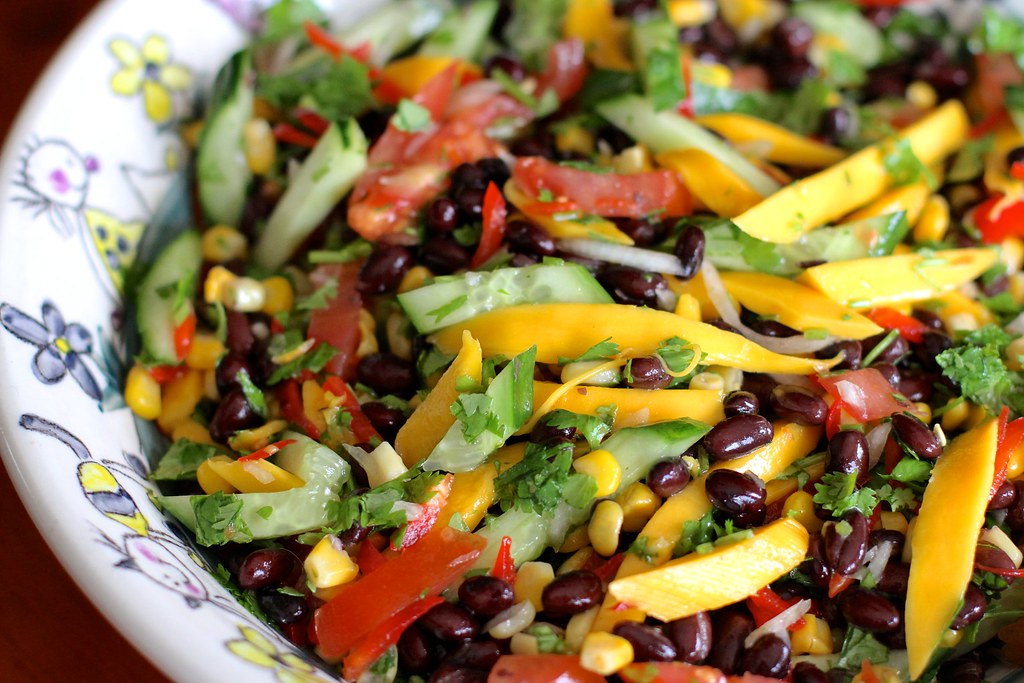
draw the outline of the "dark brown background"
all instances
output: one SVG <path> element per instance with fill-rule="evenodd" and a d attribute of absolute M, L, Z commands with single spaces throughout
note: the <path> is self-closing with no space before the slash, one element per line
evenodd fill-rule
<path fill-rule="evenodd" d="M 109 625 L 63 570 L 32 523 L 12 486 L 8 473 L 0 466 L 0 647 L 0 679 L 8 683 L 77 683 L 166 682 L 165 678 Z M 0 0 L 0 139 L 4 139 L 20 105 L 53 52 L 98 0 Z"/>

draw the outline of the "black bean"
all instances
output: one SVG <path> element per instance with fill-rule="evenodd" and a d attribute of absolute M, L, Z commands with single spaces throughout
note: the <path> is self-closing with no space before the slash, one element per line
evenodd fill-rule
<path fill-rule="evenodd" d="M 935 331 L 943 331 L 945 326 L 941 318 L 934 312 L 924 309 L 914 309 L 912 313 L 914 318 L 923 323 L 928 327 Z"/>
<path fill-rule="evenodd" d="M 771 422 L 759 415 L 738 415 L 726 419 L 714 427 L 703 439 L 704 446 L 712 457 L 717 460 L 730 460 L 741 456 L 771 442 L 774 436 L 774 432 Z"/>
<path fill-rule="evenodd" d="M 437 605 L 424 614 L 416 623 L 427 632 L 439 640 L 449 642 L 456 642 L 470 640 L 479 633 L 479 625 L 465 609 L 455 604 L 445 602 Z"/>
<path fill-rule="evenodd" d="M 367 112 L 358 118 L 358 123 L 368 140 L 372 143 L 382 136 L 389 124 L 393 109 L 389 108 L 385 109 L 371 109 Z"/>
<path fill-rule="evenodd" d="M 808 389 L 794 385 L 780 385 L 773 390 L 771 397 L 771 407 L 779 417 L 804 425 L 812 426 L 824 424 L 828 411 L 828 406 L 821 397 Z"/>
<path fill-rule="evenodd" d="M 715 318 L 707 321 L 708 324 L 721 330 L 735 334 L 740 334 L 739 330 L 720 318 Z"/>
<path fill-rule="evenodd" d="M 402 410 L 377 402 L 368 402 L 361 405 L 361 409 L 376 431 L 387 441 L 392 442 L 400 428 L 404 425 L 406 418 Z"/>
<path fill-rule="evenodd" d="M 891 650 L 905 650 L 907 646 L 906 643 L 906 634 L 904 625 L 901 623 L 897 629 L 891 632 L 878 634 L 878 639 Z"/>
<path fill-rule="evenodd" d="M 438 654 L 438 649 L 429 639 L 418 625 L 412 624 L 401 635 L 397 643 L 399 663 L 403 670 L 413 674 L 421 674 L 427 672 L 436 665 Z"/>
<path fill-rule="evenodd" d="M 647 478 L 647 485 L 654 493 L 663 498 L 667 498 L 686 487 L 690 480 L 690 472 L 685 463 L 680 458 L 656 463 L 649 472 Z"/>
<path fill-rule="evenodd" d="M 712 642 L 712 621 L 709 613 L 702 611 L 690 616 L 675 620 L 667 624 L 668 635 L 676 648 L 678 660 L 686 663 L 697 664 L 704 660 L 710 653 Z"/>
<path fill-rule="evenodd" d="M 901 372 L 898 388 L 899 393 L 912 402 L 929 402 L 934 393 L 934 387 L 936 380 L 936 376 L 931 373 L 924 372 L 913 369 Z"/>
<path fill-rule="evenodd" d="M 484 68 L 485 73 L 490 77 L 494 71 L 501 71 L 508 75 L 514 82 L 520 82 L 525 79 L 527 72 L 521 61 L 513 55 L 506 53 L 501 53 L 492 56 L 485 61 Z"/>
<path fill-rule="evenodd" d="M 726 398 L 723 405 L 725 416 L 728 417 L 744 414 L 748 415 L 757 414 L 760 407 L 759 401 L 753 393 L 740 390 L 730 393 Z"/>
<path fill-rule="evenodd" d="M 248 319 L 245 314 L 226 308 L 226 346 L 230 351 L 243 356 L 248 355 L 251 351 L 255 341 Z"/>
<path fill-rule="evenodd" d="M 982 663 L 970 655 L 967 655 L 944 662 L 939 668 L 937 677 L 938 683 L 982 683 L 985 678 L 985 668 Z"/>
<path fill-rule="evenodd" d="M 370 526 L 364 526 L 355 521 L 352 526 L 338 534 L 338 539 L 344 550 L 348 550 L 365 540 L 374 529 Z"/>
<path fill-rule="evenodd" d="M 853 430 L 844 430 L 838 432 L 829 440 L 828 445 L 829 458 L 827 466 L 827 470 L 831 472 L 854 473 L 859 474 L 867 472 L 869 464 L 869 452 L 867 440 L 861 432 Z"/>
<path fill-rule="evenodd" d="M 501 644 L 490 638 L 486 639 L 464 642 L 457 647 L 449 656 L 445 658 L 444 663 L 473 669 L 486 671 L 492 668 L 497 661 L 506 652 Z"/>
<path fill-rule="evenodd" d="M 510 177 L 510 172 L 508 166 L 502 159 L 495 157 L 487 157 L 479 160 L 475 163 L 476 167 L 484 173 L 487 183 L 494 183 L 500 189 Z"/>
<path fill-rule="evenodd" d="M 958 630 L 964 628 L 979 621 L 984 615 L 987 605 L 987 600 L 983 591 L 972 583 L 969 583 L 963 597 L 963 606 L 951 624 L 951 628 Z"/>
<path fill-rule="evenodd" d="M 1018 532 L 1024 529 L 1024 481 L 1016 481 L 1014 484 L 1016 495 L 1014 502 L 1007 508 L 1007 515 L 1004 522 L 1014 531 Z"/>
<path fill-rule="evenodd" d="M 467 186 L 462 188 L 455 193 L 454 197 L 459 209 L 462 220 L 466 222 L 472 222 L 481 220 L 485 189 L 481 189 Z"/>
<path fill-rule="evenodd" d="M 830 683 L 830 679 L 828 675 L 813 664 L 809 662 L 799 662 L 793 667 L 792 674 L 793 683 Z"/>
<path fill-rule="evenodd" d="M 730 514 L 738 514 L 755 512 L 765 505 L 766 497 L 766 490 L 763 483 L 747 473 L 728 469 L 712 470 L 707 476 L 705 484 L 706 495 L 714 507 Z"/>
<path fill-rule="evenodd" d="M 717 509 L 713 510 L 713 517 L 715 522 L 719 524 L 723 524 L 728 520 L 732 522 L 734 527 L 738 529 L 745 529 L 758 527 L 763 525 L 767 516 L 767 505 L 763 505 L 751 511 L 738 513 L 728 513 Z"/>
<path fill-rule="evenodd" d="M 467 266 L 471 258 L 470 251 L 453 240 L 438 236 L 429 239 L 420 247 L 419 260 L 428 268 L 435 273 L 442 274 L 451 274 Z"/>
<path fill-rule="evenodd" d="M 263 420 L 246 398 L 241 389 L 235 389 L 230 391 L 223 397 L 210 422 L 209 428 L 210 434 L 214 441 L 224 443 L 237 431 L 256 427 L 263 423 Z"/>
<path fill-rule="evenodd" d="M 788 17 L 777 24 L 772 31 L 771 37 L 773 48 L 792 60 L 805 57 L 810 47 L 814 32 L 810 25 L 796 17 Z"/>
<path fill-rule="evenodd" d="M 693 52 L 699 62 L 724 63 L 728 61 L 729 55 L 725 50 L 711 42 L 707 37 L 701 37 L 697 42 L 693 43 Z"/>
<path fill-rule="evenodd" d="M 777 635 L 769 633 L 758 638 L 752 646 L 746 650 L 742 658 L 740 668 L 743 671 L 758 675 L 780 679 L 785 677 L 789 671 L 791 648 L 788 642 Z"/>
<path fill-rule="evenodd" d="M 720 15 L 716 15 L 712 20 L 706 23 L 703 27 L 705 38 L 709 43 L 717 47 L 728 55 L 734 53 L 739 47 L 739 37 L 733 28 Z"/>
<path fill-rule="evenodd" d="M 485 170 L 479 167 L 475 164 L 467 163 L 462 163 L 452 172 L 451 179 L 451 191 L 453 195 L 465 188 L 471 188 L 481 190 L 486 190 L 488 179 Z"/>
<path fill-rule="evenodd" d="M 892 416 L 892 426 L 895 437 L 902 445 L 923 459 L 935 459 L 942 453 L 942 446 L 937 436 L 918 418 L 908 413 L 897 413 Z"/>
<path fill-rule="evenodd" d="M 510 150 L 513 155 L 519 157 L 528 157 L 532 156 L 550 158 L 555 157 L 555 150 L 554 141 L 550 134 L 545 131 L 542 131 L 530 137 L 518 140 L 511 146 Z"/>
<path fill-rule="evenodd" d="M 655 355 L 631 359 L 626 365 L 625 382 L 626 386 L 631 388 L 647 390 L 663 389 L 671 383 L 672 379 L 660 357 Z"/>
<path fill-rule="evenodd" d="M 741 321 L 756 332 L 766 336 L 782 338 L 797 336 L 800 332 L 775 320 L 764 318 L 745 308 L 741 310 Z"/>
<path fill-rule="evenodd" d="M 457 205 L 454 200 L 448 197 L 438 197 L 429 204 L 426 213 L 426 223 L 428 228 L 435 233 L 448 233 L 454 230 L 458 225 L 459 214 Z"/>
<path fill-rule="evenodd" d="M 677 658 L 677 648 L 670 639 L 664 635 L 660 629 L 654 626 L 627 621 L 616 625 L 613 630 L 614 635 L 620 636 L 630 642 L 634 651 L 634 660 L 639 662 L 656 661 L 668 662 Z"/>
<path fill-rule="evenodd" d="M 886 567 L 878 581 L 876 588 L 881 591 L 901 598 L 906 595 L 909 579 L 910 564 L 899 561 L 890 561 Z"/>
<path fill-rule="evenodd" d="M 744 373 L 742 385 L 742 390 L 754 394 L 758 401 L 760 406 L 769 404 L 772 390 L 779 384 L 770 375 L 755 373 Z"/>
<path fill-rule="evenodd" d="M 668 226 L 665 222 L 638 218 L 623 218 L 612 218 L 616 226 L 634 240 L 635 246 L 645 247 L 661 241 L 668 232 Z"/>
<path fill-rule="evenodd" d="M 807 573 L 813 583 L 820 588 L 829 588 L 831 572 L 828 565 L 827 556 L 824 539 L 821 535 L 816 535 L 811 537 L 808 549 L 808 556 L 810 560 L 806 568 Z"/>
<path fill-rule="evenodd" d="M 513 587 L 505 580 L 487 575 L 477 575 L 466 579 L 457 590 L 461 604 L 475 613 L 487 617 L 492 617 L 514 605 L 514 594 Z"/>
<path fill-rule="evenodd" d="M 1005 509 L 1010 507 L 1017 500 L 1017 489 L 1012 481 L 1004 480 L 1000 485 L 992 499 L 989 503 L 987 508 L 989 511 Z"/>
<path fill-rule="evenodd" d="M 429 683 L 485 683 L 488 679 L 488 673 L 484 671 L 447 663 L 440 665 L 429 679 Z"/>
<path fill-rule="evenodd" d="M 879 363 L 896 363 L 906 355 L 909 351 L 909 344 L 901 335 L 894 335 L 891 339 L 877 354 L 874 362 Z M 885 341 L 889 333 L 882 333 L 877 335 L 864 339 L 862 343 L 864 348 L 874 350 Z"/>
<path fill-rule="evenodd" d="M 706 240 L 703 230 L 695 225 L 688 225 L 681 232 L 674 248 L 674 254 L 679 259 L 682 266 L 682 272 L 678 277 L 685 281 L 692 279 L 700 270 L 704 259 Z"/>
<path fill-rule="evenodd" d="M 871 367 L 879 372 L 894 389 L 898 390 L 901 379 L 901 375 L 899 370 L 893 363 L 874 363 Z"/>
<path fill-rule="evenodd" d="M 826 110 L 822 115 L 818 128 L 819 135 L 827 142 L 833 144 L 838 143 L 848 135 L 852 125 L 852 118 L 848 110 L 843 107 L 834 107 Z"/>
<path fill-rule="evenodd" d="M 551 445 L 558 443 L 570 443 L 575 441 L 577 431 L 576 427 L 570 426 L 561 428 L 552 426 L 541 420 L 535 426 L 531 432 L 530 440 L 535 443 Z"/>
<path fill-rule="evenodd" d="M 860 368 L 863 354 L 862 346 L 859 341 L 850 340 L 837 342 L 815 353 L 816 357 L 822 359 L 830 359 L 841 353 L 843 354 L 843 360 L 832 369 L 837 370 L 848 369 L 855 370 Z"/>
<path fill-rule="evenodd" d="M 222 397 L 232 390 L 241 388 L 241 384 L 238 379 L 238 374 L 243 371 L 247 372 L 251 380 L 255 376 L 251 366 L 244 356 L 235 352 L 230 352 L 219 361 L 215 371 L 215 378 L 218 391 Z"/>
<path fill-rule="evenodd" d="M 737 673 L 740 658 L 744 645 L 744 641 L 755 626 L 751 616 L 742 612 L 734 611 L 725 611 L 717 613 L 713 626 L 714 638 L 710 653 L 706 660 L 707 664 L 717 668 L 728 674 Z"/>
<path fill-rule="evenodd" d="M 847 621 L 855 626 L 877 633 L 886 633 L 895 631 L 900 627 L 902 619 L 898 608 L 887 598 L 876 592 L 855 588 L 851 588 L 843 592 L 840 602 L 842 612 Z"/>
<path fill-rule="evenodd" d="M 847 575 L 853 573 L 859 567 L 863 560 L 867 549 L 869 522 L 865 515 L 856 509 L 845 514 L 843 520 L 849 528 L 849 532 L 845 536 L 838 533 L 836 524 L 827 524 L 824 529 L 823 536 L 825 544 L 825 557 L 828 566 L 837 573 Z"/>
<path fill-rule="evenodd" d="M 1008 168 L 1018 163 L 1024 164 L 1024 145 L 1021 145 L 1009 150 L 1006 155 L 1006 163 Z"/>
<path fill-rule="evenodd" d="M 390 353 L 375 353 L 362 358 L 357 367 L 357 373 L 359 381 L 371 388 L 379 395 L 393 394 L 400 396 L 408 396 L 414 391 L 417 380 L 415 367 L 412 362 Z"/>
<path fill-rule="evenodd" d="M 942 60 L 933 60 L 918 64 L 914 70 L 914 78 L 929 83 L 934 88 L 941 98 L 955 97 L 968 83 L 970 79 L 970 73 L 964 65 L 951 62 L 944 54 Z"/>
<path fill-rule="evenodd" d="M 865 94 L 870 100 L 892 97 L 903 97 L 908 79 L 908 71 L 906 63 L 898 62 L 893 64 L 889 64 L 874 68 L 868 74 L 868 78 L 865 87 Z"/>
<path fill-rule="evenodd" d="M 601 273 L 599 280 L 617 302 L 625 304 L 654 307 L 657 302 L 657 291 L 668 286 L 663 275 L 650 273 L 626 266 L 610 266 Z"/>
<path fill-rule="evenodd" d="M 614 153 L 619 153 L 628 148 L 634 146 L 635 142 L 629 135 L 614 125 L 608 124 L 598 129 L 596 136 L 597 140 L 607 143 Z M 618 224 L 618 220 L 613 219 Z"/>
<path fill-rule="evenodd" d="M 981 543 L 976 547 L 975 560 L 975 564 L 993 569 L 1016 569 L 1013 560 L 1001 549 L 987 543 Z"/>
<path fill-rule="evenodd" d="M 241 563 L 237 573 L 237 579 L 240 587 L 247 590 L 256 590 L 278 586 L 291 574 L 295 564 L 295 557 L 287 550 L 276 548 L 263 548 L 249 553 Z"/>
<path fill-rule="evenodd" d="M 293 624 L 304 620 L 311 612 L 304 596 L 299 596 L 282 593 L 275 590 L 266 590 L 256 593 L 257 602 L 265 614 L 274 622 L 280 624 Z"/>
<path fill-rule="evenodd" d="M 517 253 L 545 256 L 553 256 L 556 252 L 556 244 L 550 233 L 543 227 L 526 221 L 516 220 L 509 223 L 506 230 L 506 238 L 510 250 Z"/>
<path fill-rule="evenodd" d="M 904 534 L 898 531 L 889 529 L 878 529 L 869 533 L 868 541 L 870 546 L 880 546 L 883 544 L 891 545 L 891 557 L 900 557 L 905 544 L 906 538 Z"/>
<path fill-rule="evenodd" d="M 625 17 L 637 17 L 652 13 L 658 10 L 659 6 L 658 0 L 623 0 L 614 4 L 614 12 L 616 16 Z"/>
<path fill-rule="evenodd" d="M 922 341 L 915 346 L 915 355 L 925 369 L 935 370 L 940 369 L 935 359 L 939 354 L 954 346 L 950 337 L 942 331 L 934 330 L 930 330 L 922 333 Z"/>
<path fill-rule="evenodd" d="M 557 577 L 545 587 L 542 593 L 542 604 L 545 612 L 554 617 L 570 616 L 587 610 L 600 603 L 604 595 L 604 589 L 601 579 L 591 571 L 579 570 L 566 573 Z"/>
<path fill-rule="evenodd" d="M 819 71 L 807 58 L 775 62 L 769 69 L 769 75 L 773 88 L 778 89 L 790 90 L 798 88 L 806 79 L 815 77 Z"/>
<path fill-rule="evenodd" d="M 413 264 L 413 255 L 407 248 L 395 245 L 377 244 L 360 269 L 358 277 L 357 290 L 364 294 L 375 295 L 396 291 L 403 278 Z"/>

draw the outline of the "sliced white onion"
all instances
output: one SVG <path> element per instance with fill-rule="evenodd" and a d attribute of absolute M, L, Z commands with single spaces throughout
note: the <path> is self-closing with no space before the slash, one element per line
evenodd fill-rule
<path fill-rule="evenodd" d="M 1003 551 L 1011 560 L 1015 567 L 1019 567 L 1024 559 L 1024 554 L 1000 528 L 994 527 L 983 529 L 980 536 L 979 541 L 993 545 Z"/>
<path fill-rule="evenodd" d="M 418 520 L 423 514 L 424 506 L 419 504 L 403 501 L 397 501 L 392 504 L 391 512 L 403 512 L 408 522 Z"/>
<path fill-rule="evenodd" d="M 873 547 L 876 551 L 871 560 L 866 563 L 866 570 L 874 578 L 876 585 L 881 580 L 882 576 L 892 554 L 894 544 L 890 541 L 884 541 Z"/>
<path fill-rule="evenodd" d="M 887 439 L 891 430 L 891 423 L 886 422 L 878 425 L 868 432 L 865 436 L 868 445 L 869 461 L 869 469 L 873 469 L 882 456 Z"/>
<path fill-rule="evenodd" d="M 703 280 L 710 300 L 724 321 L 739 331 L 743 336 L 770 351 L 788 355 L 813 353 L 835 343 L 831 336 L 824 339 L 809 339 L 803 336 L 797 336 L 784 338 L 772 337 L 758 333 L 743 323 L 732 304 L 727 291 L 715 267 L 709 258 L 705 258 L 702 265 Z"/>
<path fill-rule="evenodd" d="M 485 624 L 484 631 L 488 633 L 493 637 L 500 640 L 507 639 L 529 627 L 536 616 L 536 610 L 530 600 L 525 600 L 497 614 L 497 615 Z"/>
<path fill-rule="evenodd" d="M 444 115 L 449 117 L 462 111 L 472 109 L 493 97 L 503 92 L 503 87 L 495 80 L 483 79 L 458 88 L 452 95 Z"/>
<path fill-rule="evenodd" d="M 678 298 L 676 294 L 667 288 L 663 288 L 656 290 L 657 307 L 661 310 L 670 311 L 674 311 Z"/>
<path fill-rule="evenodd" d="M 672 275 L 683 275 L 682 263 L 674 254 L 585 238 L 572 238 L 558 241 L 559 250 L 582 257 L 636 268 L 642 271 Z"/>
<path fill-rule="evenodd" d="M 853 409 L 851 412 L 856 413 L 863 413 L 867 407 L 867 398 L 863 389 L 854 382 L 846 380 L 838 380 L 835 384 L 836 391 L 840 394 L 841 399 L 845 405 Z"/>
<path fill-rule="evenodd" d="M 811 604 L 810 599 L 802 599 L 752 631 L 744 641 L 744 646 L 750 649 L 763 635 L 773 634 L 778 636 L 789 643 L 788 628 L 810 610 Z"/>
<path fill-rule="evenodd" d="M 1024 335 L 1024 313 L 1021 313 L 1005 326 L 1006 331 L 1016 335 Z"/>

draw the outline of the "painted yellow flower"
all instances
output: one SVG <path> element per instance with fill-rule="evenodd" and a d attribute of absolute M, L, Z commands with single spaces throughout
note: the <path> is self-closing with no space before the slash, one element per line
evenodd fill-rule
<path fill-rule="evenodd" d="M 157 124 L 167 123 L 173 116 L 171 93 L 185 90 L 191 82 L 191 72 L 185 67 L 171 62 L 169 48 L 165 39 L 157 35 L 150 35 L 139 48 L 124 39 L 113 39 L 108 47 L 122 67 L 112 76 L 111 85 L 114 92 L 123 96 L 136 96 L 141 90 L 147 117 Z"/>
<path fill-rule="evenodd" d="M 314 667 L 293 653 L 279 651 L 272 642 L 251 627 L 239 625 L 239 629 L 245 639 L 229 641 L 227 645 L 228 649 L 237 656 L 257 666 L 273 669 L 278 680 L 282 683 L 323 683 L 324 679 L 316 675 Z"/>

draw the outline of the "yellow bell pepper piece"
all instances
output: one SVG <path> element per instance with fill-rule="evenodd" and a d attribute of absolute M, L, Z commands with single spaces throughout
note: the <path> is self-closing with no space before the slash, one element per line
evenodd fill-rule
<path fill-rule="evenodd" d="M 911 540 L 912 549 L 905 618 L 910 677 L 915 680 L 923 673 L 958 610 L 965 590 L 972 577 L 978 535 L 984 523 L 989 494 L 994 475 L 999 428 L 997 419 L 990 419 L 981 425 L 953 440 L 938 459 L 926 489 Z"/>
<path fill-rule="evenodd" d="M 798 330 L 823 329 L 832 335 L 844 338 L 861 339 L 883 332 L 882 328 L 867 318 L 835 302 L 828 297 L 809 287 L 780 277 L 759 273 L 731 272 L 722 274 L 722 281 L 729 294 L 742 305 L 758 314 L 775 316 L 781 323 Z"/>
<path fill-rule="evenodd" d="M 190 417 L 194 412 L 203 395 L 203 388 L 202 373 L 189 367 L 182 376 L 163 386 L 161 411 L 157 419 L 158 424 L 163 432 L 169 434 L 177 425 Z"/>
<path fill-rule="evenodd" d="M 785 187 L 733 220 L 748 234 L 763 240 L 780 243 L 790 243 L 799 239 L 802 234 L 835 220 L 875 199 L 893 184 L 883 162 L 891 150 L 891 143 L 884 141 L 870 146 L 816 174 Z M 943 105 L 902 131 L 898 139 L 908 141 L 915 155 L 926 165 L 933 165 L 964 145 L 969 124 L 967 115 L 962 104 L 954 100 Z"/>
<path fill-rule="evenodd" d="M 754 530 L 752 537 L 718 547 L 706 554 L 693 553 L 649 571 L 614 580 L 609 586 L 609 594 L 616 599 L 643 610 L 656 618 L 666 622 L 728 605 L 748 597 L 799 565 L 805 558 L 809 542 L 809 533 L 799 522 L 786 518 Z"/>
<path fill-rule="evenodd" d="M 217 455 L 202 462 L 197 469 L 196 475 L 198 484 L 205 494 L 211 494 L 216 492 L 231 493 L 237 492 L 237 489 L 229 482 L 218 474 L 214 467 L 214 462 L 222 462 L 229 463 L 234 461 L 229 456 L 225 455 Z"/>
<path fill-rule="evenodd" d="M 986 153 L 984 161 L 985 170 L 983 178 L 986 188 L 992 193 L 999 193 L 1004 195 L 1004 199 L 995 206 L 993 211 L 998 211 L 1024 197 L 1024 181 L 1009 175 L 1006 160 L 1009 151 L 1024 144 L 1024 134 L 1017 130 L 1016 126 L 1008 124 L 998 128 L 995 132 L 995 138 L 993 148 Z"/>
<path fill-rule="evenodd" d="M 497 475 L 522 460 L 525 450 L 525 442 L 501 448 L 490 457 L 489 461 L 473 470 L 454 474 L 451 491 L 439 516 L 438 523 L 447 525 L 455 514 L 459 514 L 463 522 L 472 530 L 477 527 L 494 501 L 495 493 L 493 482 Z"/>
<path fill-rule="evenodd" d="M 629 24 L 614 17 L 612 0 L 570 0 L 563 25 L 563 37 L 568 38 L 578 38 L 584 43 L 588 60 L 597 68 L 629 71 L 633 69 L 633 65 L 626 52 L 626 40 Z"/>
<path fill-rule="evenodd" d="M 449 56 L 415 55 L 397 60 L 390 63 L 381 70 L 381 76 L 383 80 L 394 86 L 406 97 L 412 97 L 422 90 L 427 83 L 454 63 L 460 63 L 457 70 L 459 77 L 468 72 L 480 74 L 480 70 L 476 66 Z"/>
<path fill-rule="evenodd" d="M 930 188 L 922 181 L 887 191 L 877 199 L 861 209 L 849 215 L 844 222 L 856 222 L 894 213 L 898 211 L 905 211 L 908 223 L 912 226 L 916 225 L 931 193 Z"/>
<path fill-rule="evenodd" d="M 283 491 L 303 486 L 304 483 L 302 479 L 265 459 L 241 462 L 212 458 L 206 461 L 214 472 L 230 484 L 238 491 L 244 493 L 267 493 Z"/>
<path fill-rule="evenodd" d="M 468 377 L 479 384 L 482 374 L 482 357 L 480 345 L 469 332 L 459 335 L 462 344 L 458 349 L 458 354 L 452 364 L 441 377 L 436 385 L 412 414 L 396 435 L 394 447 L 409 468 L 427 457 L 456 420 L 450 409 L 457 399 L 459 393 L 456 385 L 461 377 Z"/>
<path fill-rule="evenodd" d="M 694 148 L 659 153 L 656 157 L 657 164 L 675 171 L 682 179 L 688 190 L 705 206 L 718 215 L 724 217 L 734 217 L 746 211 L 760 202 L 764 198 L 745 181 L 719 160 L 704 151 Z"/>
<path fill-rule="evenodd" d="M 575 216 L 549 215 L 528 212 L 528 208 L 534 202 L 512 181 L 507 181 L 503 190 L 507 200 L 516 207 L 531 221 L 546 229 L 554 237 L 559 239 L 582 238 L 600 239 L 620 244 L 633 245 L 633 240 L 610 221 L 594 216 L 583 217 Z"/>
<path fill-rule="evenodd" d="M 537 304 L 510 307 L 489 312 L 439 331 L 433 341 L 443 353 L 454 353 L 464 330 L 468 330 L 480 343 L 485 356 L 505 355 L 511 357 L 536 344 L 537 350 L 536 360 L 540 363 L 556 363 L 560 357 L 576 358 L 596 344 L 609 338 L 631 354 L 651 354 L 667 339 L 678 337 L 697 345 L 706 356 L 705 363 L 737 368 L 745 371 L 805 374 L 824 371 L 836 364 L 837 360 L 821 360 L 782 355 L 766 350 L 741 336 L 704 323 L 688 320 L 669 312 L 617 304 Z"/>
<path fill-rule="evenodd" d="M 855 308 L 862 308 L 926 300 L 957 287 L 978 277 L 996 262 L 998 256 L 995 250 L 983 248 L 970 248 L 937 252 L 930 256 L 919 253 L 860 259 L 822 264 L 808 269 L 799 277 L 798 281 L 813 287 L 838 303 Z"/>
<path fill-rule="evenodd" d="M 659 391 L 591 386 L 578 386 L 571 389 L 550 406 L 550 410 L 563 409 L 579 414 L 596 415 L 599 407 L 611 405 L 617 406 L 612 430 L 655 422 L 683 418 L 688 418 L 714 425 L 724 419 L 721 392 L 709 390 L 683 390 Z M 561 385 L 555 383 L 534 381 L 534 405 L 540 408 Z"/>
<path fill-rule="evenodd" d="M 779 125 L 749 115 L 734 113 L 720 113 L 698 117 L 697 122 L 721 135 L 734 144 L 740 146 L 750 144 L 766 146 L 762 157 L 769 161 L 807 168 L 823 168 L 839 162 L 847 155 L 844 150 L 798 135 Z"/>

